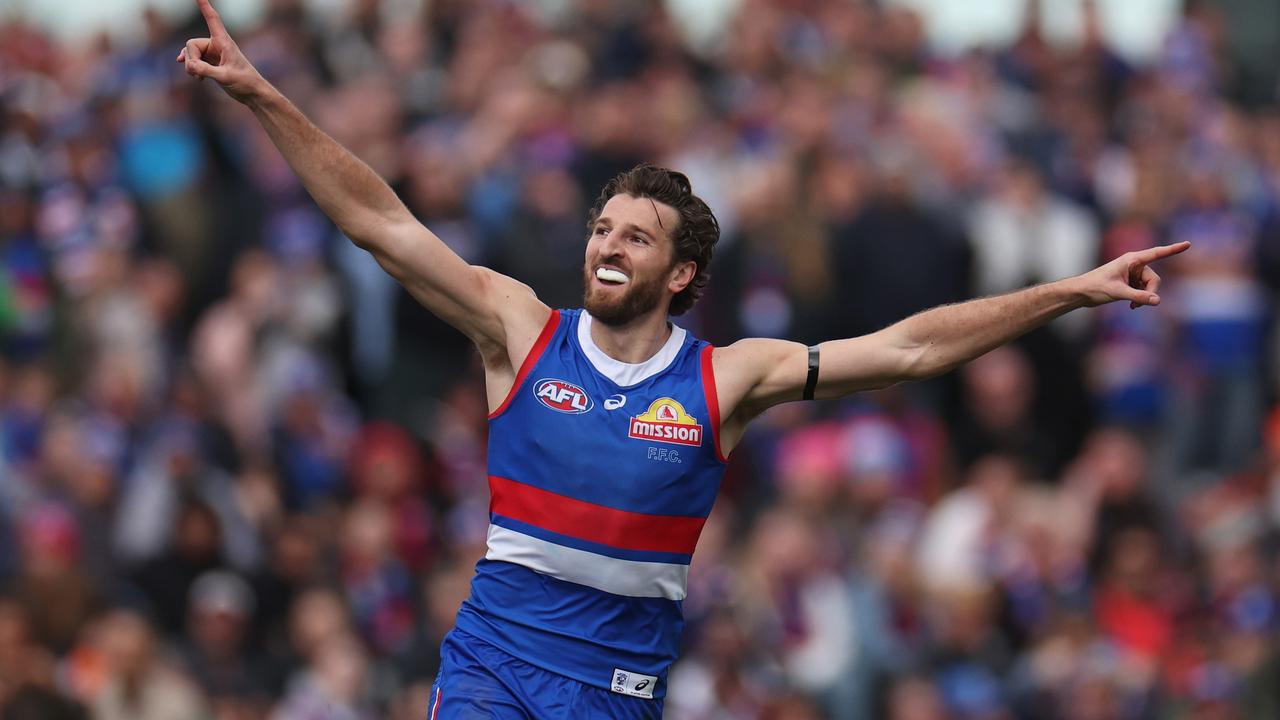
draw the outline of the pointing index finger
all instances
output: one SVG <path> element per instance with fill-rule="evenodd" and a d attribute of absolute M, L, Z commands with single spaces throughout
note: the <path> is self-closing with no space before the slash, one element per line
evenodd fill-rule
<path fill-rule="evenodd" d="M 212 36 L 226 36 L 227 32 L 222 22 L 219 14 L 213 7 L 210 0 L 197 0 L 201 13 L 204 18 Z"/>
<path fill-rule="evenodd" d="M 1144 250 L 1138 253 L 1138 259 L 1144 263 L 1148 263 L 1178 254 L 1183 252 L 1191 247 L 1191 243 L 1187 241 L 1184 241 L 1170 245 L 1158 246 Z"/>

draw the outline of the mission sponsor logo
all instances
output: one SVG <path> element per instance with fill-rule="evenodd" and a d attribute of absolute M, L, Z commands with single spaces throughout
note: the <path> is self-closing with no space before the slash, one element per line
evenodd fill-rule
<path fill-rule="evenodd" d="M 569 414 L 580 414 L 589 411 L 592 407 L 592 401 L 585 391 L 577 385 L 559 379 L 542 379 L 535 385 L 534 392 L 538 400 L 545 406 L 556 411 Z"/>
<path fill-rule="evenodd" d="M 696 419 L 688 414 L 680 403 L 670 397 L 656 399 L 645 412 L 630 419 L 629 437 L 637 439 L 697 447 L 702 444 L 703 428 Z"/>

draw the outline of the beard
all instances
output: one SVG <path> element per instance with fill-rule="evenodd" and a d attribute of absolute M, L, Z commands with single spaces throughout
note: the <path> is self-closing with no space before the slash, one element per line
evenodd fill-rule
<path fill-rule="evenodd" d="M 624 325 L 653 310 L 662 301 L 665 287 L 664 274 L 649 278 L 642 278 L 633 276 L 622 294 L 616 297 L 606 297 L 602 292 L 597 292 L 592 282 L 594 274 L 590 268 L 584 267 L 584 290 L 583 305 L 592 317 L 608 325 L 618 326 Z"/>

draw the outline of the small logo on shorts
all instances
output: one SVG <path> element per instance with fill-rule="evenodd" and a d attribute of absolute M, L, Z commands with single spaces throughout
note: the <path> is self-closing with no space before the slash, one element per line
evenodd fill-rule
<path fill-rule="evenodd" d="M 647 699 L 652 699 L 657 679 L 656 677 L 623 670 L 614 668 L 610 691 L 617 693 Z"/>

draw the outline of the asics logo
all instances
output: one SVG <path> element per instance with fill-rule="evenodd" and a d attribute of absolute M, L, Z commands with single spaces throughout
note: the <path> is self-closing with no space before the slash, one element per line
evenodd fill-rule
<path fill-rule="evenodd" d="M 609 410 L 615 410 L 623 407 L 626 403 L 627 397 L 622 394 L 615 394 L 604 400 L 603 405 L 604 409 Z"/>

